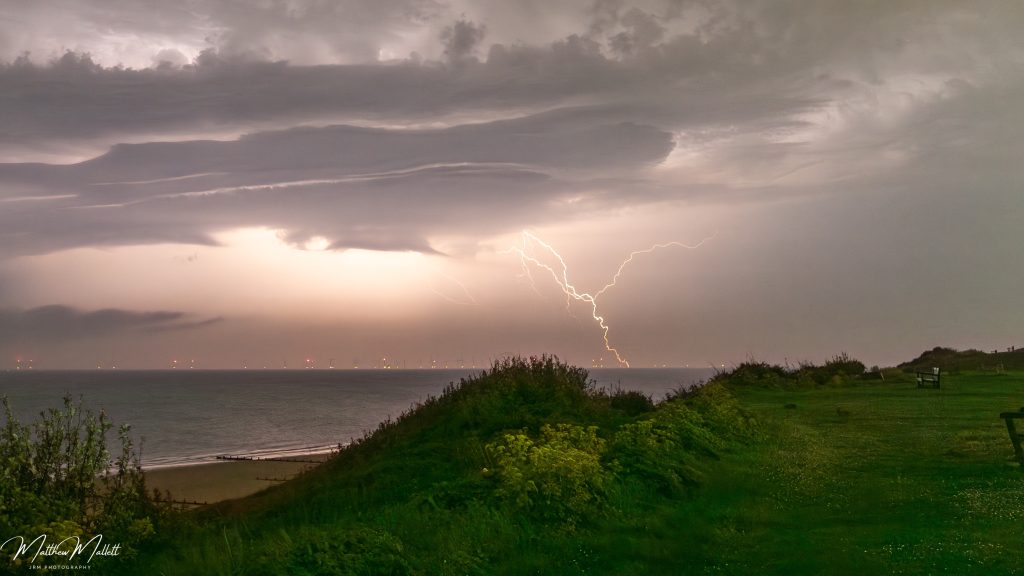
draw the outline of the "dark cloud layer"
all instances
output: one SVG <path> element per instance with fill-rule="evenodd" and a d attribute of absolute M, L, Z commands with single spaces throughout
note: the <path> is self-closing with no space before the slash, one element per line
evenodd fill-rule
<path fill-rule="evenodd" d="M 560 218 L 557 201 L 601 176 L 623 177 L 663 160 L 673 146 L 670 134 L 656 128 L 624 122 L 603 123 L 600 112 L 583 110 L 436 130 L 387 130 L 339 126 L 266 132 L 227 142 L 205 141 L 121 145 L 93 160 L 68 166 L 34 164 L 0 165 L 0 181 L 15 191 L 0 216 L 3 255 L 38 253 L 76 246 L 166 242 L 210 243 L 213 232 L 244 226 L 267 226 L 286 230 L 291 240 L 299 244 L 313 236 L 326 236 L 332 247 L 432 251 L 427 237 L 448 229 L 466 233 L 516 227 L 512 214 L 544 214 L 541 219 Z M 30 200 L 27 189 L 44 190 L 42 199 Z"/>
<path fill-rule="evenodd" d="M 841 339 L 883 351 L 889 333 L 924 341 L 956 321 L 972 334 L 1007 334 L 1017 298 L 1006 287 L 1024 280 L 1012 248 L 1020 245 L 1024 77 L 1024 2 L 912 0 L 898 2 L 693 0 L 582 0 L 578 2 L 393 0 L 362 2 L 191 0 L 187 3 L 70 0 L 30 3 L 0 2 L 0 163 L 0 289 L 27 294 L 27 280 L 2 269 L 63 249 L 163 243 L 216 244 L 220 233 L 241 228 L 271 228 L 299 249 L 315 238 L 327 247 L 441 253 L 438 237 L 471 247 L 499 234 L 533 226 L 565 227 L 605 217 L 637 232 L 637 244 L 664 239 L 624 216 L 640 211 L 682 221 L 691 207 L 746 215 L 731 246 L 727 230 L 720 237 L 729 258 L 705 271 L 700 306 L 717 312 L 712 320 L 662 300 L 654 288 L 630 311 L 638 350 L 667 345 L 682 325 L 692 334 L 721 334 L 720 350 L 740 332 L 755 352 L 780 342 L 813 347 L 841 325 Z M 172 332 L 215 323 L 174 313 L 86 312 L 49 307 L 0 313 L 0 325 L 38 331 L 40 340 L 92 333 Z M 684 281 L 685 272 L 666 268 L 646 286 Z M 773 326 L 787 326 L 787 337 L 772 335 Z"/>
<path fill-rule="evenodd" d="M 222 321 L 218 318 L 197 321 L 191 320 L 185 312 L 139 312 L 116 309 L 107 309 L 92 311 L 81 311 L 64 305 L 50 305 L 27 310 L 9 309 L 0 309 L 0 345 L 26 345 L 98 338 L 121 334 L 153 331 L 184 330 L 206 326 Z"/>
<path fill-rule="evenodd" d="M 847 26 L 833 19 L 813 23 L 824 30 L 805 29 L 799 19 L 788 23 L 761 18 L 754 27 L 746 13 L 721 15 L 718 26 L 669 35 L 652 14 L 635 8 L 619 11 L 595 33 L 570 33 L 547 44 L 484 43 L 488 23 L 461 19 L 441 27 L 435 41 L 444 50 L 448 62 L 406 58 L 387 63 L 296 65 L 272 58 L 243 57 L 223 48 L 207 48 L 185 67 L 166 65 L 142 70 L 104 67 L 83 53 L 66 53 L 48 65 L 22 58 L 0 69 L 0 82 L 7 88 L 0 100 L 0 144 L 11 146 L 41 145 L 54 139 L 133 138 L 222 130 L 249 131 L 299 122 L 356 119 L 391 124 L 437 120 L 438 115 L 463 114 L 498 115 L 570 105 L 613 105 L 629 107 L 640 120 L 656 117 L 661 127 L 692 128 L 708 125 L 771 120 L 777 122 L 829 100 L 843 84 L 843 74 L 864 75 L 860 61 L 824 59 L 835 43 L 862 41 L 864 58 L 870 58 L 879 48 L 870 42 L 893 43 L 904 30 L 881 29 L 877 36 L 851 39 Z M 882 20 L 883 13 L 862 23 L 860 31 Z M 831 42 L 811 45 L 821 36 Z"/>

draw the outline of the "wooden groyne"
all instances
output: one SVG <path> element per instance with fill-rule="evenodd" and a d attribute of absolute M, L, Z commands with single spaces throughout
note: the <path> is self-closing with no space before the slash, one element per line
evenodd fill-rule
<path fill-rule="evenodd" d="M 216 456 L 216 460 L 236 461 L 250 461 L 273 462 L 305 463 L 316 464 L 322 464 L 325 460 L 318 460 L 297 458 L 277 457 L 236 456 L 230 455 L 220 455 Z"/>

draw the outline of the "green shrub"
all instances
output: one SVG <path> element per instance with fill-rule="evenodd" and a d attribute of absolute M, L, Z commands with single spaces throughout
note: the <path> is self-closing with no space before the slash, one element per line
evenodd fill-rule
<path fill-rule="evenodd" d="M 95 530 L 103 534 L 106 540 L 121 543 L 124 551 L 121 556 L 132 556 L 135 552 L 135 546 L 153 536 L 155 532 L 154 522 L 163 512 L 148 495 L 143 474 L 130 434 L 130 426 L 123 425 L 119 428 L 118 435 L 122 449 L 120 454 L 114 460 L 112 469 L 108 468 L 102 479 L 102 494 L 101 505 L 94 521 Z"/>
<path fill-rule="evenodd" d="M 820 366 L 805 364 L 801 365 L 796 374 L 797 379 L 803 383 L 811 381 L 817 385 L 843 386 L 851 383 L 851 377 L 860 377 L 866 370 L 865 365 L 858 360 L 852 358 L 844 352 L 833 357 Z"/>
<path fill-rule="evenodd" d="M 654 418 L 656 422 L 671 432 L 673 438 L 680 446 L 689 451 L 711 456 L 715 456 L 721 444 L 721 440 L 710 427 L 703 416 L 683 401 L 668 402 L 660 407 Z"/>
<path fill-rule="evenodd" d="M 840 374 L 850 376 L 857 376 L 863 374 L 866 369 L 865 365 L 860 361 L 851 357 L 844 352 L 834 356 L 825 363 L 824 368 L 834 374 Z"/>
<path fill-rule="evenodd" d="M 802 363 L 795 369 L 761 362 L 750 361 L 742 363 L 731 370 L 717 374 L 713 380 L 719 382 L 725 382 L 732 386 L 789 387 L 812 387 L 824 385 L 839 386 L 848 384 L 856 379 L 860 379 L 866 370 L 864 364 L 845 353 L 841 353 L 832 357 L 820 366 L 808 362 Z"/>
<path fill-rule="evenodd" d="M 104 471 L 109 462 L 104 437 L 111 425 L 103 414 L 96 417 L 73 404 L 71 396 L 65 396 L 63 409 L 51 409 L 41 414 L 41 419 L 32 426 L 22 425 L 14 417 L 6 396 L 2 401 L 7 422 L 0 434 L 0 528 L 6 533 L 19 533 L 28 528 L 65 520 L 84 523 L 89 498 L 95 495 L 96 478 Z"/>
<path fill-rule="evenodd" d="M 666 423 L 648 419 L 624 425 L 616 433 L 612 443 L 611 450 L 618 468 L 622 474 L 652 483 L 659 492 L 666 495 L 674 495 L 682 492 L 685 486 L 696 484 L 699 476 L 695 469 L 689 464 L 692 459 L 680 441 L 681 431 Z"/>
<path fill-rule="evenodd" d="M 621 411 L 629 415 L 637 415 L 647 413 L 653 411 L 655 407 L 651 397 L 638 391 L 628 391 L 619 389 L 612 392 L 609 396 L 609 404 L 611 408 Z"/>
<path fill-rule="evenodd" d="M 540 518 L 562 522 L 572 525 L 598 511 L 605 503 L 610 474 L 602 465 L 601 459 L 606 443 L 597 436 L 597 426 L 583 427 L 566 424 L 542 426 L 538 440 L 532 439 L 525 431 L 504 435 L 501 440 L 487 445 L 487 450 L 496 464 L 494 473 L 498 483 L 497 495 L 505 501 Z M 491 474 L 490 470 L 485 470 L 485 475 Z"/>
<path fill-rule="evenodd" d="M 14 418 L 7 397 L 2 399 L 6 422 L 0 433 L 0 532 L 34 537 L 46 533 L 50 541 L 59 537 L 102 534 L 107 543 L 121 543 L 122 557 L 130 555 L 133 545 L 151 536 L 157 510 L 147 497 L 142 474 L 126 426 L 118 430 L 123 452 L 113 462 L 106 446 L 106 434 L 113 425 L 103 412 L 97 416 L 74 403 L 70 395 L 65 395 L 61 409 L 52 408 L 40 414 L 41 418 L 31 425 L 22 425 Z"/>
<path fill-rule="evenodd" d="M 757 434 L 757 425 L 751 416 L 740 408 L 739 404 L 721 381 L 716 381 L 702 387 L 687 391 L 681 391 L 660 405 L 649 418 L 621 426 L 614 435 L 610 452 L 622 474 L 651 483 L 661 494 L 670 496 L 680 493 L 688 486 L 698 485 L 702 477 L 694 465 L 699 456 L 716 457 L 726 445 L 726 438 L 746 438 Z"/>
<path fill-rule="evenodd" d="M 718 374 L 718 377 L 727 377 L 731 384 L 745 386 L 763 386 L 774 387 L 782 384 L 789 378 L 789 373 L 785 368 L 765 362 L 747 361 L 726 372 Z"/>
<path fill-rule="evenodd" d="M 685 416 L 682 421 L 694 423 L 688 425 L 694 430 L 696 438 L 705 438 L 713 447 L 721 442 L 717 437 L 726 438 L 747 438 L 756 436 L 760 429 L 752 415 L 742 408 L 723 382 L 715 381 L 698 389 L 684 400 L 685 406 L 699 415 L 700 420 L 694 420 L 694 416 L 684 413 L 676 414 L 677 419 Z M 702 428 L 708 430 L 710 434 L 701 432 Z M 666 414 L 674 414 L 673 410 L 668 410 Z"/>
<path fill-rule="evenodd" d="M 420 432 L 449 435 L 469 433 L 487 438 L 500 431 L 525 427 L 535 429 L 546 422 L 582 420 L 591 406 L 593 387 L 586 370 L 562 363 L 554 355 L 528 358 L 516 357 L 495 361 L 490 369 L 448 385 L 439 396 L 431 396 L 396 419 L 388 419 L 363 437 L 355 440 L 344 451 L 350 456 L 356 453 L 370 454 Z"/>

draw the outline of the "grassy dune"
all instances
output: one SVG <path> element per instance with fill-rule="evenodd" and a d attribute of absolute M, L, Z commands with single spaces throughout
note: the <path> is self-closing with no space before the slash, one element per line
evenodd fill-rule
<path fill-rule="evenodd" d="M 120 565 L 124 573 L 197 574 L 958 574 L 1011 574 L 1023 566 L 1024 473 L 1007 461 L 1012 452 L 999 412 L 1024 406 L 1024 372 L 948 374 L 939 390 L 918 390 L 910 378 L 892 371 L 884 382 L 832 374 L 825 379 L 761 368 L 724 375 L 698 393 L 679 396 L 653 407 L 637 394 L 610 395 L 589 390 L 583 371 L 549 362 L 511 362 L 484 377 L 457 387 L 377 431 L 316 470 L 258 494 L 164 521 L 155 539 L 130 563 Z"/>
<path fill-rule="evenodd" d="M 672 550 L 687 544 L 674 538 L 677 506 L 696 494 L 705 469 L 753 434 L 754 424 L 720 385 L 663 404 L 656 410 L 642 394 L 605 394 L 589 388 L 585 371 L 547 360 L 508 362 L 482 377 L 452 388 L 396 421 L 391 421 L 323 465 L 297 479 L 244 499 L 225 502 L 184 517 L 170 517 L 149 546 L 139 550 L 135 563 L 123 566 L 124 573 L 203 574 L 468 574 L 585 573 L 601 567 L 629 573 L 649 567 L 657 573 L 675 574 Z"/>

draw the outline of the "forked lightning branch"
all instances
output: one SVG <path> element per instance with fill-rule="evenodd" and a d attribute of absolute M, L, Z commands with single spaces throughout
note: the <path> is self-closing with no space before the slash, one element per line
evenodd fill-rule
<path fill-rule="evenodd" d="M 657 250 L 674 247 L 692 250 L 698 248 L 715 236 L 711 235 L 692 245 L 676 241 L 656 244 L 644 249 L 631 252 L 619 265 L 610 282 L 594 293 L 582 292 L 570 281 L 568 266 L 564 259 L 555 248 L 532 233 L 524 230 L 521 234 L 521 243 L 501 252 L 507 254 L 515 254 L 519 256 L 524 275 L 536 292 L 536 285 L 531 270 L 531 266 L 547 271 L 566 297 L 567 310 L 573 301 L 583 302 L 589 307 L 593 320 L 597 322 L 602 331 L 602 336 L 605 350 L 612 353 L 620 366 L 629 367 L 629 362 L 617 348 L 611 345 L 609 335 L 610 327 L 606 319 L 599 311 L 598 298 L 614 287 L 622 275 L 624 270 L 637 256 L 651 253 Z M 534 255 L 539 250 L 558 263 L 552 266 Z"/>

